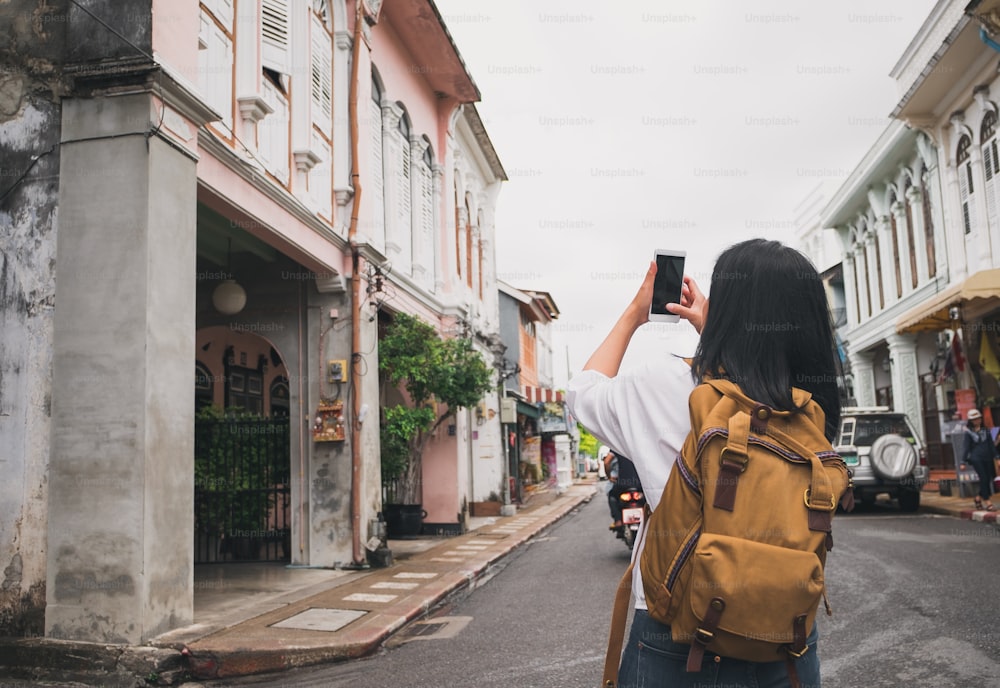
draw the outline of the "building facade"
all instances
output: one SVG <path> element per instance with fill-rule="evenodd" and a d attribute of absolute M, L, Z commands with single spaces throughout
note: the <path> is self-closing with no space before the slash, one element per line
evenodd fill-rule
<path fill-rule="evenodd" d="M 836 231 L 843 245 L 842 268 L 847 321 L 844 336 L 855 402 L 861 405 L 886 405 L 907 413 L 927 441 L 930 468 L 951 468 L 955 459 L 948 433 L 973 405 L 982 408 L 992 424 L 1000 423 L 996 330 L 1000 321 L 1000 217 L 996 185 L 1000 167 L 996 139 L 998 78 L 997 3 L 939 1 L 891 72 L 900 95 L 889 125 L 820 214 L 820 231 Z"/>
<path fill-rule="evenodd" d="M 0 556 L 8 571 L 0 604 L 3 633 L 136 644 L 193 621 L 193 565 L 198 561 L 268 559 L 318 567 L 363 566 L 382 505 L 379 453 L 378 325 L 395 311 L 416 314 L 446 335 L 469 334 L 489 359 L 499 328 L 493 253 L 495 203 L 504 172 L 473 105 L 480 96 L 432 1 L 382 3 L 209 0 L 200 3 L 146 0 L 88 2 L 17 0 L 1 5 L 0 216 L 3 271 L 0 442 L 10 477 L 0 493 Z M 502 471 L 497 398 L 459 414 L 427 458 L 435 488 L 423 490 L 429 521 L 458 527 L 467 502 L 497 489 Z M 229 463 L 215 461 L 220 423 L 231 434 Z M 254 476 L 218 468 L 251 455 L 257 463 Z M 255 502 L 247 495 L 265 491 L 268 499 Z"/>

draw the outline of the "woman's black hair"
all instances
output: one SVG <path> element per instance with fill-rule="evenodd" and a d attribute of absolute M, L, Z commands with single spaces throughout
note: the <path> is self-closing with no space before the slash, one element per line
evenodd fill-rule
<path fill-rule="evenodd" d="M 832 441 L 839 428 L 840 406 L 832 322 L 822 281 L 815 268 L 803 254 L 776 241 L 753 239 L 732 245 L 719 256 L 712 277 L 709 300 L 710 305 L 692 367 L 696 381 L 708 377 L 725 377 L 738 384 L 745 394 L 776 409 L 789 411 L 796 410 L 790 388 L 795 387 L 809 391 L 825 413 L 825 435 Z"/>

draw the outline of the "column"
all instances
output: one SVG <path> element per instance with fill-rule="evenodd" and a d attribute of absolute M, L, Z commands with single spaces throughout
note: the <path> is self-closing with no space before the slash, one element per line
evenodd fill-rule
<path fill-rule="evenodd" d="M 845 299 L 847 311 L 849 327 L 856 327 L 859 323 L 858 301 L 859 295 L 857 290 L 856 269 L 853 252 L 847 251 L 843 257 L 845 288 Z"/>
<path fill-rule="evenodd" d="M 876 221 L 876 239 L 879 245 L 881 260 L 882 286 L 885 303 L 885 307 L 889 308 L 899 300 L 896 289 L 895 273 L 896 265 L 893 256 L 891 225 L 887 217 L 883 216 Z"/>
<path fill-rule="evenodd" d="M 916 351 L 917 343 L 917 336 L 913 334 L 891 334 L 886 337 L 891 363 L 891 381 L 893 392 L 894 411 L 906 413 L 923 440 L 924 437 L 923 416 L 921 405 L 921 379 L 918 368 Z"/>
<path fill-rule="evenodd" d="M 944 177 L 943 181 L 944 223 L 943 231 L 948 252 L 948 270 L 950 282 L 954 283 L 963 279 L 968 276 L 968 268 L 966 260 L 964 234 L 958 176 L 956 168 L 950 164 L 943 169 Z"/>
<path fill-rule="evenodd" d="M 193 404 L 191 376 L 195 353 L 196 155 L 173 142 L 149 119 L 162 107 L 149 93 L 132 90 L 122 95 L 62 100 L 62 133 L 53 350 L 52 434 L 49 473 L 45 632 L 47 637 L 95 642 L 140 644 L 168 630 L 193 622 Z M 171 129 L 188 128 L 191 135 L 206 119 L 186 121 L 171 104 Z"/>
<path fill-rule="evenodd" d="M 906 201 L 909 205 L 910 209 L 909 215 L 912 220 L 916 258 L 918 287 L 925 285 L 929 278 L 927 249 L 922 205 L 923 199 L 920 189 L 916 186 L 912 186 L 905 191 Z"/>
<path fill-rule="evenodd" d="M 884 286 L 879 263 L 879 254 L 876 250 L 876 233 L 869 229 L 865 234 L 863 239 L 868 260 L 868 287 L 871 292 L 870 296 L 873 314 L 883 311 L 884 306 Z"/>
<path fill-rule="evenodd" d="M 870 265 L 866 264 L 863 243 L 859 243 L 854 246 L 855 264 L 859 294 L 859 324 L 867 321 L 871 316 L 871 310 L 869 307 L 869 275 Z"/>
<path fill-rule="evenodd" d="M 976 220 L 971 234 L 966 237 L 968 267 L 970 275 L 982 269 L 989 267 L 988 261 L 990 252 L 988 211 L 986 200 L 986 181 L 981 147 L 974 142 L 970 147 L 970 161 L 972 170 L 974 191 L 972 200 L 975 206 Z"/>
<path fill-rule="evenodd" d="M 854 394 L 857 406 L 874 406 L 876 401 L 872 357 L 872 353 L 866 352 L 850 352 L 848 356 L 854 381 Z"/>
<path fill-rule="evenodd" d="M 890 211 L 895 222 L 896 237 L 899 250 L 899 263 L 902 285 L 902 299 L 913 291 L 911 261 L 911 250 L 907 230 L 907 223 L 904 203 L 897 201 L 892 204 Z"/>

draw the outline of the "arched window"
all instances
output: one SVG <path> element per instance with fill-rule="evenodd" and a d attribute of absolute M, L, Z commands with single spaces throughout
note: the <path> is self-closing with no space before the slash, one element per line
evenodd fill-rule
<path fill-rule="evenodd" d="M 998 213 L 1000 200 L 997 187 L 998 183 L 997 177 L 1000 173 L 1000 157 L 998 151 L 996 136 L 997 114 L 992 111 L 988 111 L 982 120 L 981 131 L 982 150 L 985 176 L 985 189 L 989 226 L 995 228 L 999 220 Z"/>
<path fill-rule="evenodd" d="M 421 275 L 423 286 L 432 290 L 435 279 L 434 268 L 433 187 L 433 154 L 429 140 L 424 136 L 421 141 L 423 149 L 420 159 L 414 162 L 414 191 L 417 195 L 414 200 L 413 235 L 413 260 L 415 266 L 419 266 L 424 271 Z"/>
<path fill-rule="evenodd" d="M 279 377 L 272 381 L 269 390 L 269 395 L 270 415 L 272 418 L 285 417 L 289 417 L 289 391 L 288 380 L 283 377 Z"/>
<path fill-rule="evenodd" d="M 382 90 L 373 73 L 371 88 L 372 99 L 370 104 L 371 152 L 370 158 L 371 168 L 370 176 L 373 210 L 373 238 L 375 245 L 384 248 L 385 230 L 384 182 L 383 147 Z"/>
<path fill-rule="evenodd" d="M 409 244 L 412 240 L 411 195 L 411 157 L 410 142 L 411 124 L 405 111 L 400 118 L 395 134 L 398 148 L 397 154 L 399 158 L 395 168 L 394 180 L 396 196 L 396 220 L 399 224 L 397 236 L 402 238 L 404 245 Z"/>
<path fill-rule="evenodd" d="M 928 276 L 933 279 L 936 275 L 936 257 L 934 237 L 934 228 L 931 210 L 931 205 L 929 181 L 930 172 L 925 165 L 922 165 L 920 175 L 920 183 L 922 214 L 928 264 Z"/>
<path fill-rule="evenodd" d="M 969 136 L 963 135 L 959 140 L 957 150 L 956 159 L 963 219 L 964 231 L 966 235 L 971 234 L 976 227 L 977 221 L 975 209 L 974 194 L 975 190 L 974 186 L 970 156 L 971 140 Z"/>
<path fill-rule="evenodd" d="M 472 251 L 472 214 L 469 196 L 467 193 L 465 202 L 466 212 L 465 241 L 465 261 L 466 283 L 471 288 L 473 283 L 472 280 L 472 268 L 473 264 Z"/>
<path fill-rule="evenodd" d="M 214 402 L 214 378 L 206 365 L 196 361 L 195 368 L 195 410 L 198 411 L 206 407 L 211 406 Z"/>

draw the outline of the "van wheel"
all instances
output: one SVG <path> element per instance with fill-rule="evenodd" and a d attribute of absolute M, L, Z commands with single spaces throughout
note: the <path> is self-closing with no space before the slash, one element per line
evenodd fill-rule
<path fill-rule="evenodd" d="M 901 511 L 906 512 L 914 512 L 919 509 L 920 501 L 920 493 L 917 491 L 908 491 L 910 490 L 900 492 L 898 499 Z"/>

